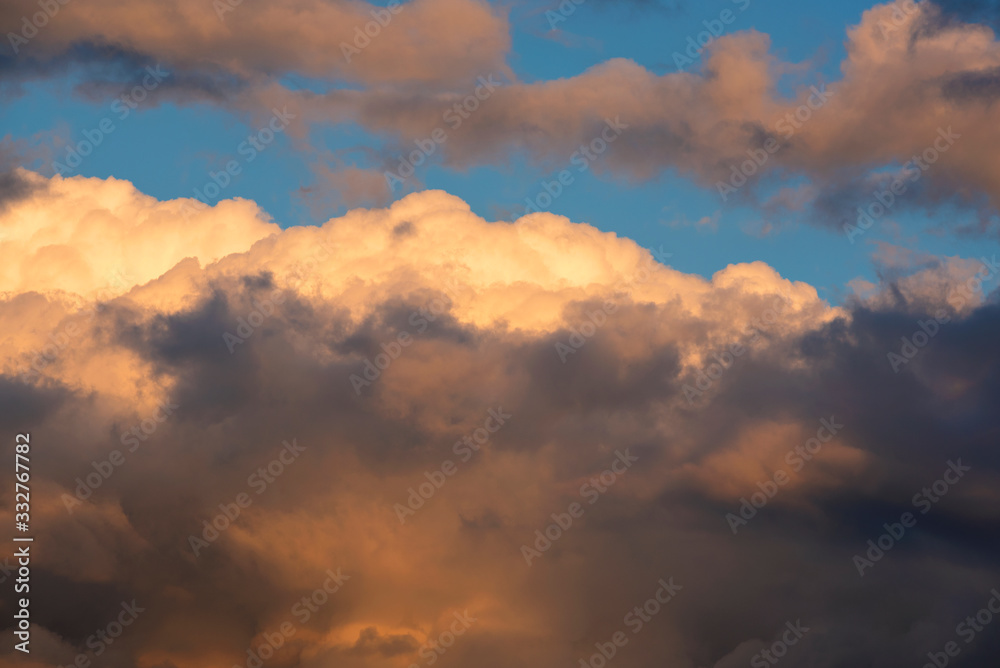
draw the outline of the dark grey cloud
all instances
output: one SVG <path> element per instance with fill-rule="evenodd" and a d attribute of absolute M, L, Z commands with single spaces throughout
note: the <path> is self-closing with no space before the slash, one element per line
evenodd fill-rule
<path fill-rule="evenodd" d="M 151 71 L 159 72 L 154 93 L 143 97 L 142 107 L 152 107 L 168 101 L 183 104 L 206 102 L 228 106 L 250 85 L 247 78 L 211 63 L 203 63 L 197 66 L 177 68 L 170 62 L 159 60 L 153 55 L 129 46 L 98 40 L 80 40 L 58 52 L 35 55 L 30 48 L 19 54 L 0 54 L 0 90 L 10 97 L 22 95 L 24 83 L 39 79 L 70 77 L 79 81 L 73 87 L 73 92 L 83 100 L 105 106 L 140 85 Z"/>
<path fill-rule="evenodd" d="M 996 0 L 936 0 L 932 3 L 941 10 L 939 21 L 942 25 L 952 23 L 979 23 L 988 25 L 994 29 L 1000 28 L 1000 3 Z"/>
<path fill-rule="evenodd" d="M 1000 95 L 1000 68 L 992 68 L 980 71 L 972 71 L 962 72 L 946 79 L 942 87 L 942 91 L 945 97 L 961 102 L 976 101 L 991 103 Z"/>
<path fill-rule="evenodd" d="M 47 188 L 47 182 L 37 179 L 32 181 L 27 174 L 18 172 L 17 168 L 23 166 L 39 157 L 39 152 L 29 147 L 26 141 L 12 139 L 8 136 L 0 139 L 0 212 L 11 203 L 20 201 L 34 194 Z"/>
<path fill-rule="evenodd" d="M 497 605 L 513 615 L 521 606 L 564 621 L 540 631 L 545 641 L 534 645 L 484 618 L 443 665 L 550 665 L 544 657 L 586 657 L 623 625 L 622 615 L 651 596 L 658 579 L 673 576 L 685 588 L 614 661 L 625 667 L 687 662 L 690 666 L 742 665 L 797 619 L 810 629 L 788 659 L 794 666 L 918 666 L 927 652 L 954 638 L 953 629 L 967 615 L 976 613 L 1000 578 L 998 515 L 988 495 L 999 476 L 1000 306 L 991 303 L 945 326 L 899 374 L 885 358 L 927 316 L 910 305 L 897 311 L 856 307 L 844 318 L 806 334 L 751 348 L 713 386 L 701 403 L 690 405 L 682 387 L 695 381 L 672 346 L 638 348 L 631 341 L 651 340 L 657 322 L 680 322 L 685 315 L 676 307 L 623 303 L 598 333 L 563 364 L 553 349 L 571 330 L 537 338 L 506 329 L 478 330 L 442 317 L 359 396 L 347 380 L 381 345 L 409 326 L 408 316 L 422 300 L 388 302 L 363 322 L 353 322 L 335 306 L 291 294 L 231 355 L 221 337 L 275 288 L 268 273 L 217 282 L 194 306 L 172 315 L 147 314 L 118 299 L 101 312 L 96 326 L 104 344 L 129 350 L 152 368 L 152 380 L 171 381 L 168 400 L 180 407 L 72 516 L 59 507 L 46 517 L 40 545 L 49 554 L 71 555 L 72 569 L 52 558 L 36 569 L 35 623 L 58 634 L 66 642 L 63 652 L 39 657 L 62 666 L 121 601 L 134 597 L 150 611 L 108 656 L 111 666 L 174 645 L 199 653 L 222 652 L 234 661 L 319 584 L 292 583 L 256 559 L 246 542 L 273 529 L 276 515 L 314 529 L 267 543 L 272 551 L 291 541 L 309 555 L 335 518 L 376 500 L 387 513 L 367 522 L 396 522 L 388 508 L 449 453 L 494 404 L 515 416 L 457 476 L 511 480 L 502 470 L 490 471 L 504 456 L 526 457 L 518 489 L 444 488 L 415 519 L 409 540 L 433 531 L 434 553 L 446 575 L 427 572 L 433 582 L 461 577 L 446 564 L 458 561 L 481 581 L 517 576 Z M 17 402 L 4 402 L 32 427 L 39 479 L 71 489 L 142 415 L 65 387 L 43 390 L 9 377 L 0 384 Z M 852 467 L 837 463 L 837 454 L 825 451 L 802 472 L 808 483 L 785 489 L 733 536 L 724 517 L 754 485 L 727 494 L 722 478 L 734 471 L 714 468 L 717 456 L 753 456 L 739 449 L 755 429 L 770 423 L 816 424 L 832 415 L 846 426 L 835 441 L 864 456 Z M 371 601 L 387 594 L 378 565 L 360 561 L 351 543 L 361 538 L 340 534 L 325 550 L 353 579 L 303 626 L 318 632 L 364 624 L 345 646 L 321 648 L 319 656 L 362 667 L 400 656 L 416 661 L 422 643 L 412 632 L 364 622 Z M 526 572 L 518 546 L 530 538 L 534 520 L 523 521 L 515 510 L 527 489 L 567 488 L 567 496 L 532 516 L 562 511 L 575 494 L 576 480 L 608 466 L 615 450 L 627 448 L 640 459 L 587 514 Z M 308 448 L 234 526 L 195 560 L 188 550 L 188 536 L 246 487 L 248 474 L 274 457 L 284 439 L 296 438 Z M 914 509 L 910 499 L 958 458 L 973 468 L 863 579 L 851 560 L 885 524 Z M 962 654 L 967 665 L 986 666 L 999 647 L 996 634 L 983 633 Z M 302 651 L 309 644 L 292 643 L 272 664 L 310 666 Z M 436 522 L 453 517 L 459 533 L 438 533 Z M 595 305 L 581 304 L 567 312 L 567 322 Z M 421 583 L 393 596 L 420 597 Z M 449 598 L 433 586 L 421 595 Z M 774 443 L 782 453 L 800 442 Z"/>

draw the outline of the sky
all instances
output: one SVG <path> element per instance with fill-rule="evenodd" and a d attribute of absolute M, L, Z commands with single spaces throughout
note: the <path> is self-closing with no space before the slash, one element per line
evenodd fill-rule
<path fill-rule="evenodd" d="M 13 0 L 0 7 L 0 417 L 6 459 L 31 458 L 30 503 L 5 472 L 0 501 L 15 536 L 31 535 L 30 585 L 15 590 L 15 557 L 0 553 L 2 667 L 287 668 L 540 667 L 696 668 L 993 666 L 1000 647 L 998 396 L 1000 137 L 1000 5 L 972 0 L 812 3 L 741 0 L 382 1 L 340 0 Z"/>

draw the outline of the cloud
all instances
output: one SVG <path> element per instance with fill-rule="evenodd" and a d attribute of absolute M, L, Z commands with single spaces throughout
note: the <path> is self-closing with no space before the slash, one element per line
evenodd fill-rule
<path fill-rule="evenodd" d="M 361 168 L 349 165 L 335 157 L 332 168 L 324 164 L 315 165 L 316 183 L 300 188 L 299 194 L 316 213 L 343 205 L 349 208 L 367 205 L 384 206 L 390 199 L 391 191 L 383 173 L 377 170 Z"/>
<path fill-rule="evenodd" d="M 86 297 L 115 296 L 133 286 L 159 277 L 187 256 L 208 263 L 244 248 L 278 230 L 253 203 L 243 200 L 227 200 L 221 209 L 214 209 L 210 221 L 196 213 L 191 215 L 192 226 L 184 231 L 176 223 L 182 202 L 157 202 L 135 190 L 128 181 L 56 177 L 50 180 L 21 168 L 12 172 L 12 178 L 23 184 L 21 198 L 9 203 L 0 223 L 7 262 L 3 269 L 2 288 L 17 293 L 63 290 Z M 38 193 L 34 198 L 25 194 L 30 192 Z"/>
<path fill-rule="evenodd" d="M 309 98 L 307 115 L 312 123 L 354 121 L 379 134 L 397 137 L 400 143 L 386 150 L 404 156 L 439 127 L 448 134 L 437 158 L 455 168 L 504 163 L 523 154 L 545 170 L 576 169 L 581 161 L 600 174 L 645 181 L 672 169 L 736 201 L 753 201 L 759 188 L 806 177 L 815 195 L 806 220 L 839 227 L 894 178 L 903 178 L 908 187 L 892 212 L 953 202 L 982 210 L 983 217 L 996 209 L 999 189 L 987 147 L 996 143 L 992 82 L 1000 61 L 1000 48 L 991 29 L 979 24 L 949 22 L 930 32 L 924 28 L 942 14 L 933 3 L 905 5 L 885 4 L 869 9 L 847 35 L 847 55 L 840 80 L 802 85 L 803 68 L 772 55 L 768 36 L 752 30 L 724 35 L 713 41 L 689 71 L 658 75 L 627 59 L 611 59 L 570 78 L 535 82 L 512 82 L 499 88 L 462 118 L 460 126 L 450 131 L 445 123 L 449 108 L 473 92 L 472 86 L 420 95 L 393 90 L 335 91 Z M 600 137 L 610 121 L 626 128 L 613 145 L 605 145 Z M 799 86 L 791 98 L 778 92 L 791 72 Z M 741 188 L 749 172 L 751 187 Z"/>
<path fill-rule="evenodd" d="M 937 0 L 934 4 L 942 10 L 938 21 L 933 24 L 947 26 L 956 22 L 969 23 L 985 23 L 995 28 L 1000 27 L 1000 5 L 994 0 Z"/>
<path fill-rule="evenodd" d="M 19 0 L 5 4 L 0 19 L 5 31 L 21 35 L 26 43 L 6 44 L 8 76 L 30 76 L 75 66 L 89 67 L 95 77 L 115 77 L 123 70 L 140 70 L 147 64 L 162 62 L 166 67 L 215 85 L 228 80 L 245 84 L 296 74 L 332 84 L 349 81 L 371 84 L 399 83 L 432 86 L 457 79 L 473 79 L 481 72 L 499 67 L 510 44 L 505 16 L 479 0 L 418 0 L 386 6 L 357 1 L 331 3 L 318 0 L 299 0 L 277 6 L 251 1 L 206 3 L 190 0 L 138 5 L 124 12 L 113 2 L 59 4 L 59 10 L 38 27 L 31 24 L 40 7 L 33 0 Z M 201 85 L 202 96 L 211 97 L 209 85 Z"/>
<path fill-rule="evenodd" d="M 437 655 L 442 665 L 574 665 L 619 630 L 629 637 L 616 664 L 730 665 L 772 642 L 791 620 L 809 626 L 795 660 L 843 665 L 878 653 L 886 666 L 907 666 L 943 644 L 961 618 L 979 609 L 997 580 L 996 332 L 1000 310 L 989 302 L 945 324 L 899 374 L 886 360 L 924 315 L 886 303 L 831 308 L 807 284 L 785 280 L 764 263 L 732 265 L 707 280 L 662 266 L 634 242 L 547 213 L 508 222 L 483 221 L 462 200 L 439 191 L 417 192 L 383 209 L 356 209 L 319 227 L 275 229 L 251 202 L 227 201 L 202 211 L 197 227 L 183 222 L 179 201 L 159 202 L 122 181 L 58 177 L 1 213 L 3 265 L 22 268 L 0 275 L 3 375 L 0 391 L 19 397 L 31 425 L 38 554 L 33 563 L 33 604 L 35 629 L 47 638 L 31 656 L 42 666 L 68 665 L 123 602 L 134 599 L 147 611 L 101 657 L 109 665 L 238 665 L 291 623 L 271 665 L 399 667 Z M 974 468 L 862 579 L 851 561 L 958 457 Z M 830 418 L 844 427 L 736 536 L 725 519 Z M 88 311 L 96 270 L 136 247 L 149 257 L 99 309 Z M 636 634 L 622 618 L 672 576 L 684 589 Z M 586 510 L 528 567 L 521 550 L 576 501 Z M 75 235 L 83 240 L 61 283 L 50 276 L 41 238 L 58 248 Z M 103 469 L 115 449 L 125 458 L 71 514 L 64 506 L 84 478 Z M 403 524 L 393 508 L 426 482 L 436 488 Z M 463 448 L 494 410 L 510 417 L 475 450 Z M 985 634 L 966 650 L 970 662 L 996 655 L 996 637 Z M 196 557 L 190 539 L 239 510 Z M 27 379 L 17 370 L 51 342 L 51 359 Z M 599 478 L 626 451 L 635 462 L 610 485 Z M 358 391 L 350 376 L 365 374 L 365 361 L 378 360 L 377 377 Z M 339 568 L 348 577 L 334 593 L 316 594 Z M 278 459 L 292 440 L 303 448 L 294 459 Z M 458 636 L 455 615 L 474 618 Z M 230 353 L 224 333 L 243 339 Z M 148 436 L 129 451 L 129 434 Z M 559 342 L 575 350 L 561 361 Z"/>
<path fill-rule="evenodd" d="M 18 165 L 29 158 L 38 157 L 37 153 L 29 148 L 25 140 L 14 140 L 7 136 L 0 140 L 0 209 L 5 208 L 9 203 L 18 201 L 30 196 L 35 189 L 47 185 L 41 180 L 32 180 L 27 178 L 26 174 L 18 169 Z"/>
<path fill-rule="evenodd" d="M 289 132 L 315 165 L 316 182 L 303 190 L 313 207 L 324 205 L 309 193 L 340 191 L 339 204 L 382 205 L 398 186 L 386 174 L 431 161 L 456 169 L 508 164 L 523 157 L 542 170 L 591 170 L 602 176 L 643 182 L 673 170 L 718 193 L 723 203 L 756 203 L 760 196 L 775 215 L 791 213 L 813 223 L 840 229 L 898 179 L 905 186 L 888 215 L 952 204 L 973 212 L 977 220 L 950 223 L 954 232 L 993 234 L 1000 187 L 990 147 L 997 143 L 998 109 L 993 103 L 1000 51 L 994 32 L 959 4 L 896 3 L 873 6 L 846 33 L 847 54 L 838 80 L 827 82 L 802 65 L 783 61 L 771 51 L 769 36 L 753 30 L 721 35 L 681 70 L 659 75 L 628 59 L 614 58 L 565 79 L 521 82 L 505 61 L 511 43 L 506 13 L 476 0 L 418 0 L 400 5 L 386 26 L 368 39 L 362 27 L 386 10 L 358 2 L 332 4 L 310 0 L 274 7 L 247 2 L 217 16 L 208 4 L 177 0 L 124 13 L 94 3 L 65 5 L 4 67 L 9 85 L 73 70 L 81 81 L 76 90 L 88 99 L 107 99 L 142 77 L 146 67 L 162 66 L 171 72 L 155 101 L 206 101 L 252 117 L 289 104 L 305 119 Z M 355 124 L 378 136 L 381 145 L 350 165 L 310 144 L 310 128 Z M 35 6 L 26 0 L 5 6 L 7 23 L 14 25 Z M 420 174 L 403 182 L 405 188 L 420 188 Z M 684 57 L 685 44 L 676 44 L 673 51 Z M 360 51 L 347 59 L 345 45 Z"/>

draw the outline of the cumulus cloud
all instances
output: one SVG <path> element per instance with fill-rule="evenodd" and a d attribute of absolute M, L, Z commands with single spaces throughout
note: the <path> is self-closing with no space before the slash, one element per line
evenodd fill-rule
<path fill-rule="evenodd" d="M 114 296 L 133 286 L 159 277 L 187 256 L 208 263 L 245 248 L 279 229 L 250 201 L 229 199 L 212 213 L 211 220 L 189 213 L 191 226 L 183 228 L 176 223 L 181 207 L 175 203 L 161 203 L 139 192 L 128 181 L 56 177 L 50 180 L 21 168 L 12 174 L 32 189 L 45 191 L 35 197 L 23 197 L 7 206 L 0 225 L 5 263 L 2 280 L 3 290 L 15 293 L 65 291 L 91 298 L 100 290 L 104 296 Z"/>
<path fill-rule="evenodd" d="M 266 665 L 404 667 L 438 654 L 441 666 L 576 665 L 619 630 L 629 635 L 617 665 L 729 666 L 744 663 L 797 619 L 810 629 L 797 649 L 801 665 L 850 665 L 876 655 L 884 666 L 912 665 L 948 640 L 957 620 L 979 608 L 996 582 L 997 514 L 996 305 L 982 305 L 953 319 L 896 374 L 885 356 L 916 328 L 920 313 L 885 302 L 831 308 L 807 284 L 789 281 L 763 263 L 732 265 L 707 280 L 661 265 L 636 243 L 545 212 L 510 222 L 482 220 L 460 199 L 438 190 L 413 194 L 384 209 L 357 209 L 320 227 L 276 229 L 251 202 L 227 201 L 202 211 L 198 226 L 184 224 L 180 201 L 158 202 L 123 181 L 57 177 L 2 212 L 1 392 L 18 410 L 0 414 L 7 433 L 32 429 L 37 544 L 35 623 L 45 634 L 32 658 L 40 666 L 68 665 L 126 601 L 146 610 L 101 659 L 108 665 L 177 666 L 241 665 L 287 623 L 295 627 Z M 851 560 L 957 457 L 974 468 L 862 579 Z M 824 419 L 844 426 L 736 536 L 726 518 L 820 429 Z M 668 577 L 684 588 L 636 634 L 622 617 L 647 601 Z M 576 501 L 585 512 L 528 565 L 522 549 Z M 100 268 L 127 261 L 137 247 L 149 261 L 130 265 L 122 284 L 93 307 Z M 243 493 L 251 500 L 218 536 L 195 551 L 191 539 Z M 74 495 L 115 449 L 125 460 L 83 500 Z M 996 637 L 985 635 L 966 651 L 969 662 L 996 655 Z M 416 509 L 409 490 L 438 479 L 446 481 Z M 58 263 L 68 268 L 61 282 L 47 274 Z M 4 481 L 3 507 L 10 511 L 14 496 Z M 87 253 L 61 248 L 76 236 Z M 293 441 L 301 451 L 279 460 Z"/>
<path fill-rule="evenodd" d="M 983 304 L 988 295 L 996 289 L 1000 268 L 995 255 L 984 255 L 977 258 L 939 257 L 880 242 L 873 256 L 879 276 L 878 284 L 858 278 L 851 283 L 857 298 L 867 306 L 881 310 L 890 309 L 919 313 L 938 312 L 967 314 Z"/>

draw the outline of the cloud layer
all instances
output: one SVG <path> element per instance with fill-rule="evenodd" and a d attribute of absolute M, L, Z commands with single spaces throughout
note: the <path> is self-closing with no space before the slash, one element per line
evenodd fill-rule
<path fill-rule="evenodd" d="M 162 62 L 185 73 L 186 77 L 203 76 L 217 83 L 228 79 L 247 84 L 292 74 L 328 81 L 356 81 L 369 84 L 412 83 L 428 86 L 465 77 L 472 79 L 485 68 L 498 66 L 510 45 L 505 17 L 479 0 L 418 0 L 380 5 L 357 1 L 331 3 L 318 0 L 299 0 L 278 5 L 252 1 L 206 3 L 188 0 L 133 5 L 125 11 L 114 1 L 83 4 L 66 3 L 35 31 L 25 26 L 39 10 L 38 2 L 19 0 L 5 4 L 0 23 L 26 39 L 6 44 L 14 61 L 40 70 L 78 63 L 107 71 L 124 62 Z"/>
<path fill-rule="evenodd" d="M 984 606 L 998 580 L 996 412 L 998 306 L 978 299 L 996 277 L 980 271 L 975 301 L 961 308 L 946 297 L 969 280 L 965 267 L 871 287 L 879 297 L 831 308 L 806 284 L 788 281 L 762 262 L 729 266 L 707 280 L 663 266 L 636 243 L 545 212 L 510 222 L 485 222 L 460 199 L 437 190 L 413 194 L 385 209 L 355 210 L 318 228 L 277 229 L 250 201 L 227 201 L 200 212 L 197 226 L 183 222 L 183 201 L 160 202 L 119 181 L 18 174 L 36 187 L 1 211 L 1 391 L 15 410 L 1 414 L 7 434 L 32 426 L 37 644 L 27 665 L 66 666 L 132 601 L 145 610 L 99 658 L 104 666 L 246 666 L 248 654 L 285 637 L 264 665 L 376 667 L 443 666 L 579 666 L 620 631 L 629 641 L 616 652 L 615 665 L 737 666 L 780 639 L 787 622 L 808 628 L 786 661 L 805 666 L 912 666 L 953 638 L 955 625 Z M 906 511 L 916 514 L 917 526 L 859 576 L 858 556 Z M 914 500 L 959 461 L 972 468 L 923 513 Z M 743 500 L 768 489 L 780 468 L 788 478 L 744 526 L 733 522 Z M 984 633 L 962 651 L 971 666 L 997 652 L 996 634 Z M 665 589 L 661 581 L 681 587 L 669 603 L 626 616 Z M 897 373 L 888 357 L 925 332 Z M 102 271 L 120 264 L 123 270 L 108 289 Z M 54 265 L 64 269 L 58 280 L 40 270 Z M 929 319 L 946 316 L 930 335 Z"/>

